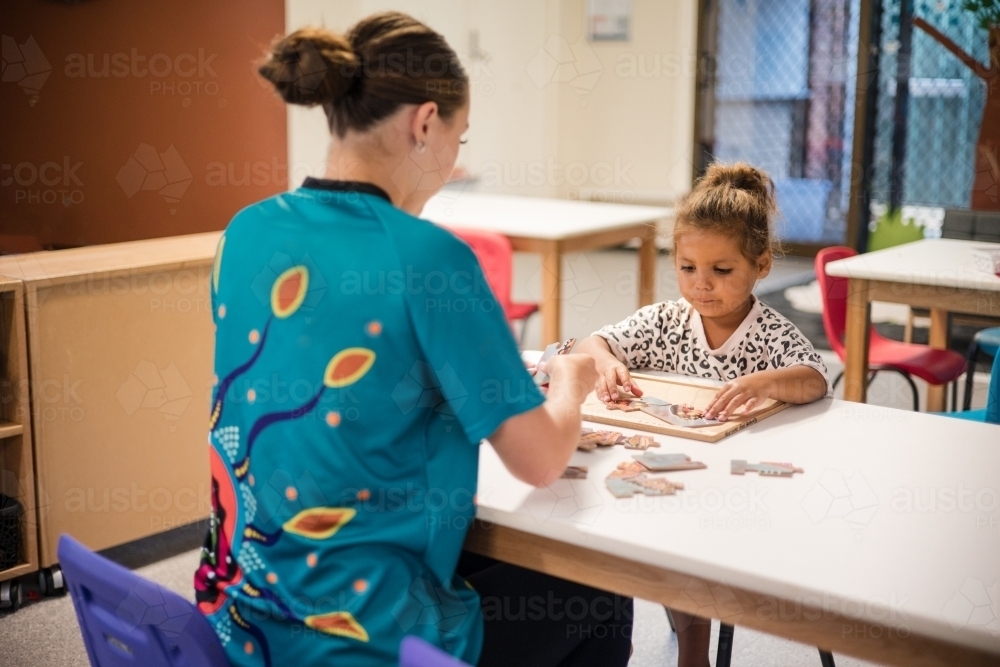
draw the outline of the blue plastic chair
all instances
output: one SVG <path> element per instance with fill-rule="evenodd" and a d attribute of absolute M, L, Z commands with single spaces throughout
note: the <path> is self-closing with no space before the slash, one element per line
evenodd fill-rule
<path fill-rule="evenodd" d="M 979 410 L 968 410 L 959 412 L 941 413 L 951 417 L 974 421 L 978 421 L 996 424 L 1000 424 L 1000 354 L 995 354 L 993 362 L 987 400 L 987 408 Z"/>
<path fill-rule="evenodd" d="M 59 540 L 58 557 L 74 606 L 92 667 L 228 667 L 228 662 L 213 628 L 194 605 L 178 595 L 94 553 L 69 536 L 63 535 Z"/>
<path fill-rule="evenodd" d="M 978 331 L 972 338 L 967 354 L 967 371 L 963 406 L 963 410 L 969 411 L 971 404 L 974 369 L 980 353 L 995 359 L 1000 348 L 1000 327 L 994 327 Z"/>
<path fill-rule="evenodd" d="M 400 648 L 400 667 L 472 667 L 466 663 L 453 657 L 414 635 L 403 638 Z"/>

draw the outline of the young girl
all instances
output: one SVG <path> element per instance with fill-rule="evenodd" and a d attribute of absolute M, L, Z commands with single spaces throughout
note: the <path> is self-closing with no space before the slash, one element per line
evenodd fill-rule
<path fill-rule="evenodd" d="M 771 179 L 763 172 L 744 163 L 730 165 L 714 164 L 677 208 L 674 235 L 676 271 L 682 299 L 648 305 L 618 324 L 606 326 L 580 343 L 578 351 L 593 355 L 600 377 L 595 388 L 605 402 L 618 398 L 618 386 L 640 397 L 643 391 L 631 378 L 629 369 L 650 369 L 724 381 L 706 410 L 706 418 L 729 419 L 740 406 L 749 411 L 766 398 L 797 404 L 808 403 L 825 396 L 829 387 L 824 364 L 807 339 L 784 317 L 756 299 L 752 293 L 755 283 L 767 275 L 772 263 L 771 222 L 777 211 Z M 679 643 L 679 666 L 707 666 L 711 622 L 674 611 Z"/>

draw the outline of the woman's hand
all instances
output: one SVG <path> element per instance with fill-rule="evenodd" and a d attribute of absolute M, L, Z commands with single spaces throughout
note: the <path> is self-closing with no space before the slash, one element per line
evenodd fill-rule
<path fill-rule="evenodd" d="M 597 364 L 597 370 L 599 377 L 596 383 L 595 391 L 599 399 L 605 402 L 613 401 L 619 398 L 618 386 L 620 385 L 624 391 L 638 397 L 643 395 L 641 388 L 634 382 L 627 367 L 616 358 L 610 355 L 599 360 Z"/>
<path fill-rule="evenodd" d="M 598 376 L 593 359 L 587 355 L 579 354 L 556 355 L 537 368 L 550 376 L 550 391 L 557 386 L 563 394 L 569 393 L 576 405 L 581 405 L 598 379 Z"/>
<path fill-rule="evenodd" d="M 775 382 L 762 373 L 754 373 L 731 380 L 721 387 L 707 407 L 704 415 L 706 419 L 717 419 L 721 421 L 725 421 L 733 416 L 737 409 L 743 406 L 745 412 L 749 412 L 767 398 L 771 398 L 775 387 Z"/>

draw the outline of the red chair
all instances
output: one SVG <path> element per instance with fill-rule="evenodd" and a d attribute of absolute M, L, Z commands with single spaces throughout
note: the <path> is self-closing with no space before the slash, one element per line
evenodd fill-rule
<path fill-rule="evenodd" d="M 917 388 L 910 375 L 918 377 L 932 385 L 942 385 L 955 382 L 966 370 L 966 361 L 961 355 L 953 351 L 933 348 L 927 345 L 900 342 L 882 337 L 871 326 L 868 361 L 871 374 L 866 382 L 870 383 L 878 372 L 883 370 L 896 372 L 902 375 L 910 385 L 913 395 L 914 410 L 919 411 Z M 856 251 L 847 247 L 829 247 L 820 251 L 815 258 L 815 270 L 823 298 L 823 320 L 825 330 L 830 346 L 843 362 L 846 356 L 844 341 L 846 326 L 848 279 L 826 275 L 825 267 L 827 263 L 857 255 Z M 952 401 L 954 410 L 957 400 L 957 384 L 952 385 Z M 843 375 L 842 371 L 833 382 L 835 388 Z"/>
<path fill-rule="evenodd" d="M 475 229 L 448 227 L 449 230 L 469 245 L 477 257 L 483 269 L 486 279 L 502 307 L 513 330 L 515 321 L 522 321 L 520 339 L 522 344 L 527 318 L 539 310 L 538 303 L 516 303 L 511 300 L 513 250 L 509 238 L 499 233 Z"/>

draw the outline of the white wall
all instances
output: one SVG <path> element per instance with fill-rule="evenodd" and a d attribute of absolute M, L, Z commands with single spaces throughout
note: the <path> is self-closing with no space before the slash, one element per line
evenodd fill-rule
<path fill-rule="evenodd" d="M 634 0 L 634 26 L 630 42 L 601 43 L 584 41 L 584 0 L 286 0 L 286 18 L 289 31 L 312 23 L 342 30 L 369 13 L 388 8 L 409 12 L 443 34 L 460 56 L 471 77 L 472 91 L 469 143 L 464 146 L 458 162 L 480 178 L 479 190 L 541 196 L 589 197 L 627 201 L 672 200 L 690 187 L 693 125 L 696 0 Z M 296 186 L 306 174 L 321 174 L 327 146 L 327 129 L 321 110 L 289 109 L 289 158 Z"/>

